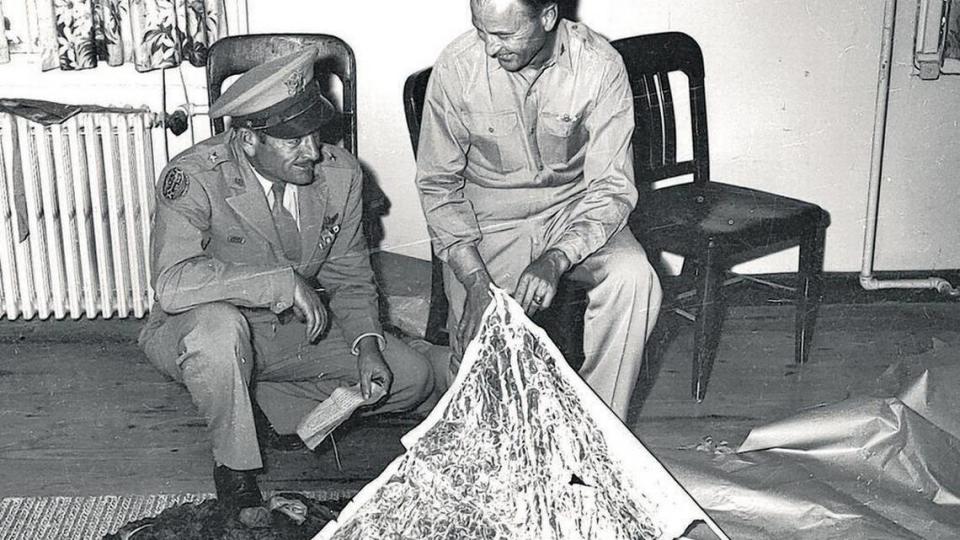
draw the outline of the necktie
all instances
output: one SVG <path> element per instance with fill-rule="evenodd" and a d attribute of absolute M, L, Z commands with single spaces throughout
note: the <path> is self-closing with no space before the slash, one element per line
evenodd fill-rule
<path fill-rule="evenodd" d="M 283 202 L 286 183 L 282 182 L 274 182 L 271 188 L 274 198 L 271 212 L 278 232 L 280 237 L 282 247 L 287 258 L 298 262 L 301 256 L 300 241 L 300 234 L 294 217 L 285 207 Z"/>

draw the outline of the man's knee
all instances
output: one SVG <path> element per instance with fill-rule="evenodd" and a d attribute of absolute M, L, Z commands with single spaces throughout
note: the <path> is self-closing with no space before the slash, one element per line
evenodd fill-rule
<path fill-rule="evenodd" d="M 200 305 L 192 309 L 193 327 L 181 340 L 180 347 L 181 364 L 191 359 L 200 359 L 208 367 L 212 364 L 232 369 L 234 363 L 238 361 L 242 364 L 247 364 L 252 367 L 252 352 L 250 330 L 246 319 L 240 311 L 233 305 L 221 302 Z"/>
<path fill-rule="evenodd" d="M 621 288 L 630 288 L 636 291 L 660 291 L 659 279 L 653 267 L 642 249 L 619 250 L 608 258 L 605 262 L 605 279 L 617 284 Z"/>
<path fill-rule="evenodd" d="M 400 387 L 396 390 L 404 390 L 411 395 L 414 400 L 421 401 L 427 398 L 433 391 L 436 384 L 433 367 L 425 354 L 399 341 L 391 344 L 394 352 L 391 364 L 394 370 L 395 383 Z"/>
<path fill-rule="evenodd" d="M 190 311 L 193 318 L 193 328 L 188 336 L 195 338 L 203 338 L 203 345 L 218 345 L 222 348 L 226 344 L 242 339 L 249 340 L 250 335 L 247 321 L 241 312 L 233 305 L 221 302 L 215 302 L 195 307 Z"/>
<path fill-rule="evenodd" d="M 407 367 L 412 388 L 413 393 L 416 395 L 418 400 L 424 399 L 432 393 L 436 384 L 434 371 L 428 359 L 420 355 L 416 355 L 416 361 L 411 362 Z"/>

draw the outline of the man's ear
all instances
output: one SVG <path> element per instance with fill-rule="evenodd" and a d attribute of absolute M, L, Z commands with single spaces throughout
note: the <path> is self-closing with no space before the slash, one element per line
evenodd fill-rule
<path fill-rule="evenodd" d="M 552 32 L 556 26 L 559 19 L 559 7 L 556 2 L 552 2 L 543 8 L 540 14 L 540 20 L 543 27 L 546 32 Z"/>
<path fill-rule="evenodd" d="M 256 154 L 260 141 L 258 135 L 253 131 L 248 128 L 242 127 L 237 129 L 237 135 L 241 148 L 247 157 L 252 157 Z"/>

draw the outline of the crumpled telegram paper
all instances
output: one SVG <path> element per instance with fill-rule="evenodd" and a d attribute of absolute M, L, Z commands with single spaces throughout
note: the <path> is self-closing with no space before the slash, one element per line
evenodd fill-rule
<path fill-rule="evenodd" d="M 358 408 L 375 403 L 386 394 L 386 390 L 379 384 L 373 382 L 370 398 L 364 399 L 359 383 L 353 386 L 336 388 L 328 398 L 319 404 L 300 421 L 297 430 L 297 434 L 308 448 L 313 450 L 331 433 L 351 416 Z"/>

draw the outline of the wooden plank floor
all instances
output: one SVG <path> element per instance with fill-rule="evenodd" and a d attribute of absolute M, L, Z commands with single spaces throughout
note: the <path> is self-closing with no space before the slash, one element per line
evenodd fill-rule
<path fill-rule="evenodd" d="M 652 385 L 641 403 L 635 399 L 631 427 L 647 445 L 653 448 L 675 448 L 694 443 L 707 436 L 736 445 L 744 439 L 751 427 L 791 415 L 799 411 L 820 405 L 838 402 L 853 396 L 874 395 L 880 393 L 879 376 L 897 362 L 914 363 L 925 353 L 938 349 L 960 347 L 960 303 L 885 303 L 871 305 L 826 305 L 822 307 L 809 362 L 799 367 L 794 362 L 793 307 L 785 306 L 731 308 L 724 324 L 720 347 L 705 402 L 698 404 L 690 398 L 690 376 L 692 353 L 692 330 L 687 326 L 669 344 L 662 366 L 649 380 Z"/>
<path fill-rule="evenodd" d="M 0 496 L 141 494 L 184 492 L 212 492 L 210 449 L 202 422 L 184 389 L 152 369 L 135 345 L 138 321 L 72 321 L 24 322 L 0 321 Z M 631 412 L 631 428 L 652 450 L 690 447 L 707 436 L 735 447 L 753 426 L 787 416 L 804 408 L 876 392 L 878 377 L 896 361 L 912 362 L 926 351 L 956 347 L 960 341 L 960 303 L 881 303 L 823 306 L 810 363 L 800 368 L 793 364 L 793 307 L 783 305 L 732 307 L 725 322 L 720 350 L 705 402 L 697 404 L 689 396 L 692 337 L 690 325 L 680 324 L 658 367 L 649 370 Z M 344 468 L 339 471 L 328 444 L 316 452 L 266 453 L 265 489 L 322 489 L 357 487 L 374 476 L 402 450 L 398 439 L 413 423 L 396 418 L 358 424 L 337 437 Z"/>

